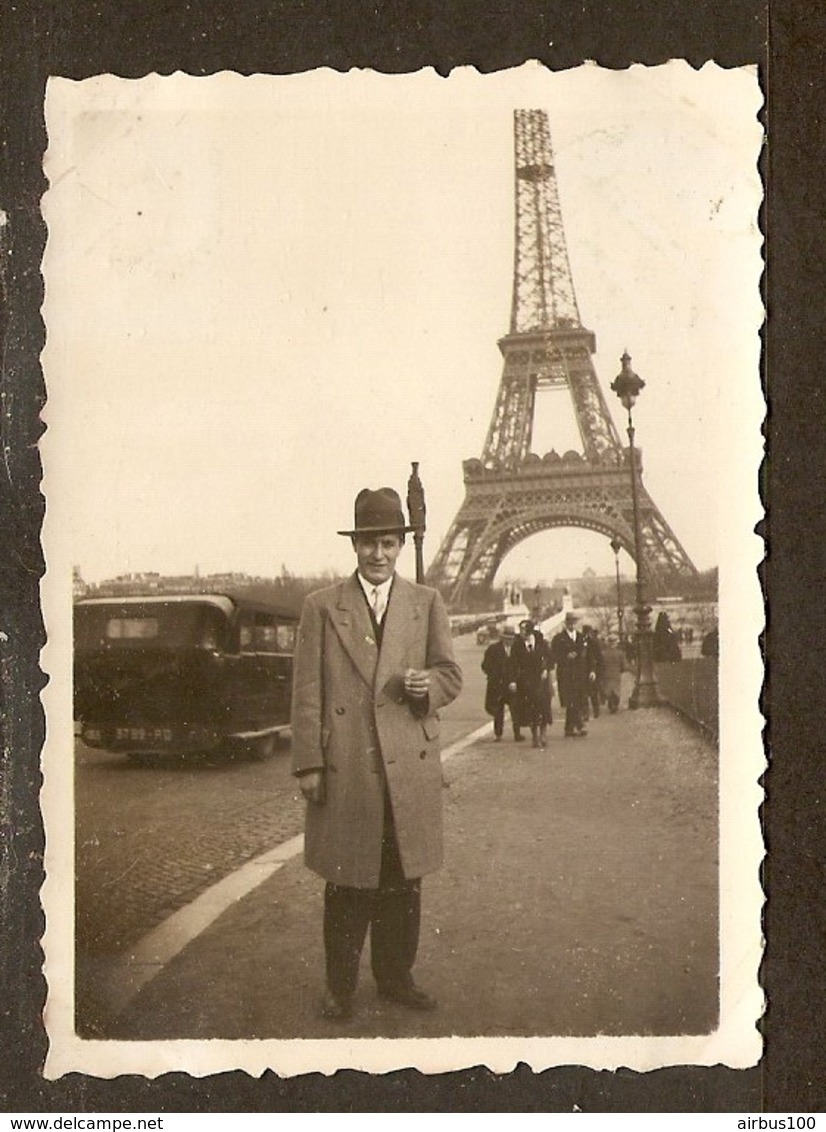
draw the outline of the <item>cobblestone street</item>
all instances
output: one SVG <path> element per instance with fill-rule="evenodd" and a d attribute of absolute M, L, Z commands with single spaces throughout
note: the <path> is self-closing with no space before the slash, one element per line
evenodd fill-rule
<path fill-rule="evenodd" d="M 120 756 L 80 749 L 78 759 L 77 822 L 77 945 L 81 955 L 115 954 L 191 900 L 211 884 L 266 849 L 295 835 L 302 829 L 303 813 L 289 771 L 289 743 L 284 741 L 274 756 L 265 762 L 219 760 L 151 765 L 134 764 Z"/>
<path fill-rule="evenodd" d="M 76 741 L 76 889 L 77 945 L 79 958 L 116 955 L 209 887 L 250 859 L 303 831 L 304 808 L 290 773 L 290 738 L 284 737 L 271 758 L 265 760 L 213 758 L 135 763 L 121 755 L 91 750 Z M 445 746 L 486 721 L 482 706 L 481 650 L 468 637 L 456 641 L 456 651 L 465 673 L 465 692 L 445 714 L 442 732 Z"/>

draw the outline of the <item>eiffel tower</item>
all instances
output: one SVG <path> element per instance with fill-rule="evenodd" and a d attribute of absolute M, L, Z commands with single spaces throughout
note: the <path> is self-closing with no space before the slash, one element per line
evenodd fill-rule
<path fill-rule="evenodd" d="M 566 247 L 547 116 L 541 109 L 514 111 L 516 244 L 510 331 L 497 343 L 505 361 L 492 419 L 481 458 L 463 461 L 465 499 L 426 575 L 428 583 L 441 589 L 453 609 L 464 607 L 472 593 L 486 594 L 505 556 L 522 541 L 539 532 L 558 527 L 583 527 L 617 540 L 633 559 L 635 548 L 629 450 L 622 445 L 602 393 L 591 357 L 596 348 L 595 335 L 581 324 Z M 698 572 L 642 484 L 641 452 L 636 448 L 643 573 L 654 592 L 666 593 Z M 537 393 L 562 389 L 569 390 L 584 451 L 549 452 L 542 456 L 531 451 Z"/>

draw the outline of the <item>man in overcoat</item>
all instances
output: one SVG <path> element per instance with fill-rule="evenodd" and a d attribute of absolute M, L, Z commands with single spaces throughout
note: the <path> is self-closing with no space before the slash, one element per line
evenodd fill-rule
<path fill-rule="evenodd" d="M 556 668 L 558 690 L 561 704 L 566 710 L 565 737 L 588 735 L 584 724 L 588 713 L 589 690 L 596 682 L 596 662 L 587 640 L 577 627 L 579 619 L 576 613 L 570 611 L 565 614 L 564 626 L 553 638 L 551 644 L 551 656 Z"/>
<path fill-rule="evenodd" d="M 505 625 L 501 639 L 489 645 L 485 652 L 481 667 L 487 678 L 485 701 L 485 711 L 493 717 L 495 741 L 500 741 L 503 735 L 506 706 L 510 710 L 514 739 L 521 739 L 518 718 L 514 704 L 517 688 L 517 672 L 514 637 L 515 632 L 512 626 Z"/>
<path fill-rule="evenodd" d="M 591 712 L 595 718 L 599 718 L 604 676 L 604 664 L 602 643 L 596 629 L 589 625 L 583 625 L 581 630 L 591 654 L 591 661 L 596 674 L 596 679 L 589 683 L 588 694 Z"/>
<path fill-rule="evenodd" d="M 450 624 L 438 591 L 402 579 L 394 572 L 407 527 L 398 494 L 390 488 L 363 489 L 356 498 L 354 528 L 338 533 L 352 538 L 358 569 L 346 581 L 306 597 L 295 652 L 292 715 L 293 768 L 306 801 L 305 864 L 325 879 L 324 916 L 326 987 L 321 1014 L 330 1019 L 349 1018 L 368 926 L 371 934 L 371 964 L 379 996 L 414 1009 L 432 1009 L 436 1002 L 413 983 L 412 971 L 418 946 L 421 878 L 442 865 L 442 787 L 438 711 L 455 698 L 461 687 L 461 672 L 454 659 Z"/>
<path fill-rule="evenodd" d="M 520 624 L 520 634 L 515 646 L 517 675 L 517 710 L 519 723 L 530 728 L 534 747 L 545 749 L 547 740 L 547 726 L 552 723 L 552 695 L 550 673 L 553 663 L 548 643 L 531 619 L 524 619 Z"/>

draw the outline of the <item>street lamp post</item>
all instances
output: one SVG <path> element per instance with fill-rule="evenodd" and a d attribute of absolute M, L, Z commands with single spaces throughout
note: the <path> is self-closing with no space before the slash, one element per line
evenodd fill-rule
<path fill-rule="evenodd" d="M 617 607 L 618 635 L 621 647 L 625 647 L 624 616 L 624 611 L 622 603 L 619 563 L 619 552 L 622 545 L 617 538 L 610 540 L 610 544 L 615 556 Z"/>
<path fill-rule="evenodd" d="M 653 663 L 653 643 L 650 617 L 651 609 L 645 599 L 646 565 L 642 548 L 642 536 L 639 511 L 639 496 L 637 459 L 634 441 L 635 433 L 632 416 L 632 408 L 645 383 L 631 368 L 631 359 L 626 350 L 621 358 L 622 370 L 611 385 L 628 414 L 627 432 L 629 440 L 629 455 L 631 474 L 636 573 L 636 684 L 628 705 L 633 708 L 653 706 L 660 702 Z"/>
<path fill-rule="evenodd" d="M 419 461 L 411 462 L 412 471 L 407 484 L 407 502 L 410 524 L 414 529 L 415 564 L 416 580 L 421 585 L 425 580 L 425 574 L 423 554 L 423 545 L 426 528 L 426 506 L 423 486 L 418 473 Z"/>

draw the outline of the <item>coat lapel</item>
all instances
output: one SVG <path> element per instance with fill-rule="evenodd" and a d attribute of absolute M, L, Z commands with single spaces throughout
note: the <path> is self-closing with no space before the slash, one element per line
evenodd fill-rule
<path fill-rule="evenodd" d="M 397 675 L 409 666 L 408 648 L 410 640 L 418 633 L 417 623 L 421 615 L 419 606 L 416 600 L 414 587 L 404 579 L 396 576 L 392 587 L 390 599 L 384 621 L 382 643 L 375 675 L 375 687 L 382 689 L 391 675 Z"/>
<path fill-rule="evenodd" d="M 332 612 L 332 622 L 341 642 L 362 678 L 371 689 L 374 685 L 378 655 L 378 649 L 372 624 L 364 596 L 356 576 L 354 573 L 341 587 L 336 604 Z"/>

